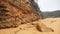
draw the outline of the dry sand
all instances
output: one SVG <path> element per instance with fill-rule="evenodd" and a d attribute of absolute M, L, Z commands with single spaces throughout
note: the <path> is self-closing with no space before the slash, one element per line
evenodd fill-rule
<path fill-rule="evenodd" d="M 48 27 L 52 28 L 54 31 L 55 32 L 41 32 L 36 29 L 33 25 L 29 24 L 25 24 L 21 25 L 16 28 L 12 28 L 4 29 L 0 29 L 0 34 L 60 34 L 60 18 L 48 18 L 44 19 L 37 22 L 42 22 L 43 23 Z"/>

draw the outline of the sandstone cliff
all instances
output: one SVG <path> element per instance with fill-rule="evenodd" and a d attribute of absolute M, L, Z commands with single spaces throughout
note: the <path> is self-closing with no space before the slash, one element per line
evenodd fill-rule
<path fill-rule="evenodd" d="M 41 13 L 41 12 L 38 7 L 38 5 L 33 1 L 35 0 L 0 0 L 0 28 L 6 28 L 15 27 L 21 24 L 32 22 L 37 20 L 41 18 L 42 18 Z"/>

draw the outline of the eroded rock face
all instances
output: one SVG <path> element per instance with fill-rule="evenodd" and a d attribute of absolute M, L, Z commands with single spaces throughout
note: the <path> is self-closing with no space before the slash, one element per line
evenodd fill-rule
<path fill-rule="evenodd" d="M 35 0 L 0 0 L 0 28 L 15 27 L 21 24 L 32 22 L 37 20 L 41 18 L 43 17 L 38 13 L 40 12 L 41 13 L 38 7 L 38 5 L 33 1 Z"/>

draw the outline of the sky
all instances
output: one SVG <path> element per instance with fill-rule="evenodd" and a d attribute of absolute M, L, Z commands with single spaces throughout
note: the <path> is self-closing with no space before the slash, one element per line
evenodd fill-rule
<path fill-rule="evenodd" d="M 39 6 L 41 11 L 49 11 L 60 10 L 60 0 L 37 0 L 39 1 L 36 0 Z"/>

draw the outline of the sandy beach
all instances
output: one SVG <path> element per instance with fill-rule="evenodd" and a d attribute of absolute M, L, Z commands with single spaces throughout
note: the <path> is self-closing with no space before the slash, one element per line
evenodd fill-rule
<path fill-rule="evenodd" d="M 41 22 L 44 23 L 47 27 L 51 28 L 55 31 L 53 32 L 42 32 L 38 31 L 35 27 L 32 26 L 34 25 L 29 24 L 25 24 L 21 25 L 16 28 L 12 28 L 4 29 L 0 29 L 0 34 L 60 34 L 60 18 L 48 18 L 44 19 L 37 22 Z"/>

